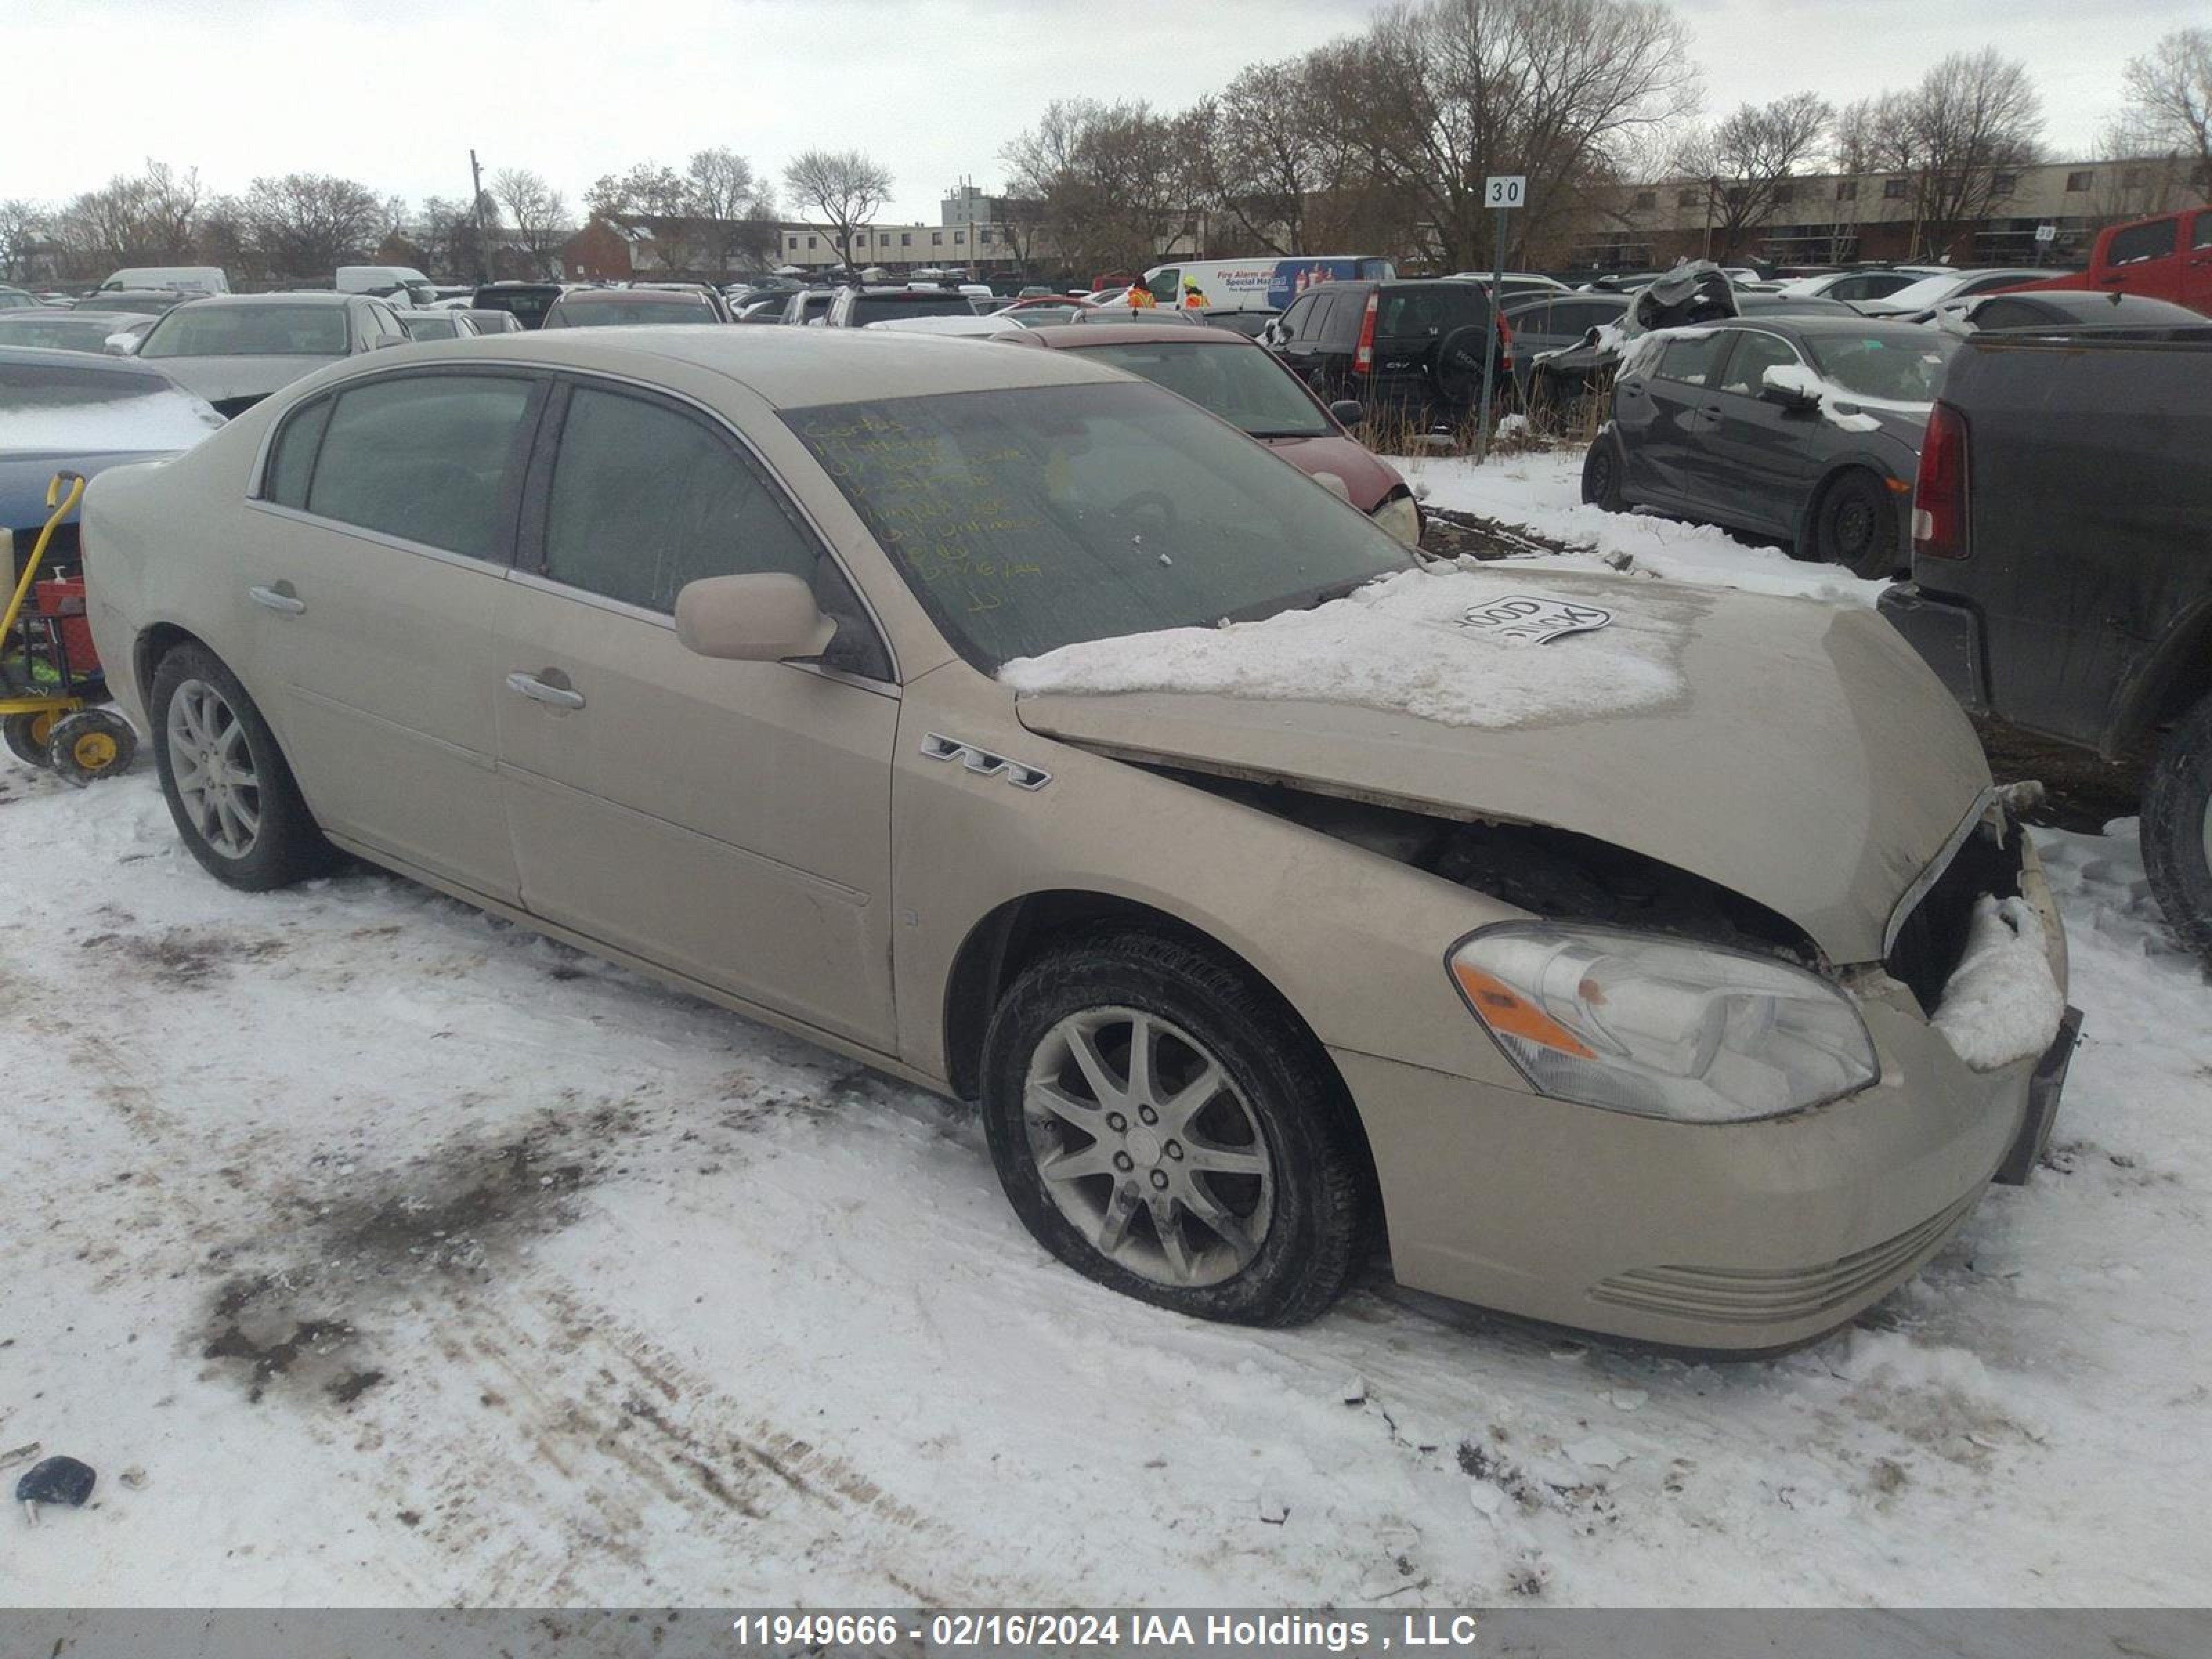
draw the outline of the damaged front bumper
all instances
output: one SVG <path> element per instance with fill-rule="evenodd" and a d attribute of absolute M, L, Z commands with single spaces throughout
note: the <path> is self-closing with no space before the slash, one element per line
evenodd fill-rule
<path fill-rule="evenodd" d="M 1909 1278 L 1962 1226 L 1991 1179 L 2024 1179 L 2046 1146 L 2080 1018 L 2069 1007 L 2046 1052 L 1978 1072 L 1953 1051 L 1908 986 L 1875 965 L 1857 974 L 1853 987 L 1881 1062 L 1881 1081 L 1844 1099 L 1787 1116 L 1741 1123 L 1694 1123 L 1622 1115 L 1342 1048 L 1331 1049 L 1376 1147 L 1396 1276 L 1408 1285 L 1534 1320 L 1686 1349 L 1753 1354 L 1796 1346 L 1832 1331 Z M 2053 976 L 2063 991 L 2063 937 L 2032 848 L 2023 848 L 2020 893 L 2047 920 Z"/>

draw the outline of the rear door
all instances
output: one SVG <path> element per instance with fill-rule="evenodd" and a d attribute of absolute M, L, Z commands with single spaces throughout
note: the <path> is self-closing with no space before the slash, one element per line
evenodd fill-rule
<path fill-rule="evenodd" d="M 1705 407 L 1711 419 L 1685 459 L 1683 478 L 1690 499 L 1717 520 L 1785 537 L 1793 535 L 1812 475 L 1811 440 L 1820 428 L 1820 415 L 1795 413 L 1759 396 L 1765 373 L 1769 368 L 1809 368 L 1789 341 L 1762 330 L 1729 330 L 1735 339 Z"/>
<path fill-rule="evenodd" d="M 1681 503 L 1690 501 L 1687 472 L 1712 421 L 1711 383 L 1730 341 L 1725 330 L 1687 332 L 1635 355 L 1632 368 L 1616 380 L 1614 410 L 1626 456 L 1625 481 L 1633 499 Z"/>
<path fill-rule="evenodd" d="M 563 382 L 532 465 L 516 574 L 504 585 L 496 690 L 499 766 L 525 905 L 538 915 L 731 994 L 881 1050 L 892 1048 L 889 871 L 890 763 L 900 704 L 887 653 L 833 558 L 782 489 L 717 416 L 651 391 L 580 380 Z M 787 571 L 808 580 L 842 629 L 824 665 L 715 660 L 684 650 L 672 628 L 675 596 L 690 580 L 749 571 Z"/>
<path fill-rule="evenodd" d="M 544 375 L 471 368 L 426 369 L 355 380 L 289 413 L 276 435 L 239 559 L 251 649 L 239 672 L 270 716 L 313 815 L 324 827 L 428 874 L 511 904 L 517 897 L 513 854 L 494 767 L 493 629 L 513 541 L 525 459 L 550 382 Z"/>

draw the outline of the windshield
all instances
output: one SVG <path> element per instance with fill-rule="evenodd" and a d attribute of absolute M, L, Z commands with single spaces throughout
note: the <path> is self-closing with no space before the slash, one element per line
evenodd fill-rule
<path fill-rule="evenodd" d="M 852 317 L 855 326 L 888 319 L 929 316 L 969 316 L 975 314 L 973 305 L 965 295 L 954 295 L 862 294 L 855 296 Z"/>
<path fill-rule="evenodd" d="M 1485 290 L 1471 283 L 1438 282 L 1434 283 L 1382 289 L 1375 336 L 1383 339 L 1423 339 L 1444 334 L 1461 327 L 1485 324 L 1489 319 L 1488 298 Z"/>
<path fill-rule="evenodd" d="M 621 299 L 615 300 L 595 299 L 588 301 L 560 302 L 547 313 L 544 325 L 547 328 L 669 324 L 696 324 L 714 320 L 705 303 L 672 300 Z"/>
<path fill-rule="evenodd" d="M 984 671 L 1073 642 L 1274 615 L 1412 565 L 1409 551 L 1328 492 L 1213 419 L 1152 386 L 1087 384 L 936 395 L 789 410 L 783 416 L 841 489 L 956 649 Z"/>
<path fill-rule="evenodd" d="M 1945 365 L 1960 347 L 1957 338 L 1932 331 L 1915 331 L 1906 338 L 1893 335 L 1855 337 L 1829 335 L 1807 336 L 1805 343 L 1824 379 L 1844 391 L 1870 400 L 1919 404 L 1932 404 L 1942 384 Z"/>
<path fill-rule="evenodd" d="M 1257 437 L 1314 437 L 1333 435 L 1334 429 L 1291 377 L 1265 350 L 1210 343 L 1120 343 L 1082 349 L 1091 356 L 1158 384 Z"/>
<path fill-rule="evenodd" d="M 158 375 L 49 363 L 0 363 L 0 455 L 52 453 L 160 452 L 187 448 L 224 423 L 213 410 Z"/>
<path fill-rule="evenodd" d="M 346 309 L 341 305 L 302 304 L 227 305 L 218 303 L 183 307 L 167 313 L 149 334 L 139 356 L 150 359 L 203 356 L 343 356 L 348 349 Z"/>

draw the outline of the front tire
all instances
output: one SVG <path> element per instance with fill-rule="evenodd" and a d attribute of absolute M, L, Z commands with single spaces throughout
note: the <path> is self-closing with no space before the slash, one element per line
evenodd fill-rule
<path fill-rule="evenodd" d="M 2143 799 L 2139 836 L 2149 884 L 2171 927 L 2186 946 L 2212 963 L 2212 698 L 2207 698 L 2194 708 L 2167 737 L 2152 766 Z"/>
<path fill-rule="evenodd" d="M 196 860 L 216 878 L 243 891 L 270 890 L 328 872 L 336 856 L 313 820 L 271 732 L 258 708 L 227 665 L 200 645 L 184 645 L 163 656 L 154 677 L 149 708 L 159 781 L 180 836 Z"/>
<path fill-rule="evenodd" d="M 1844 473 L 1823 494 L 1814 516 L 1814 542 L 1820 560 L 1844 567 L 1863 580 L 1881 580 L 1895 575 L 1906 562 L 1900 549 L 1896 507 L 1886 483 L 1869 471 L 1858 471 Z"/>
<path fill-rule="evenodd" d="M 994 1161 L 1009 1200 L 1034 1237 L 1066 1266 L 1126 1295 L 1199 1317 L 1256 1325 L 1290 1325 L 1315 1318 L 1337 1298 L 1361 1258 L 1372 1182 L 1351 1109 L 1317 1042 L 1246 975 L 1192 945 L 1140 933 L 1115 931 L 1083 936 L 1048 951 L 1021 973 L 1000 1005 L 985 1036 L 981 1079 L 983 1116 Z"/>

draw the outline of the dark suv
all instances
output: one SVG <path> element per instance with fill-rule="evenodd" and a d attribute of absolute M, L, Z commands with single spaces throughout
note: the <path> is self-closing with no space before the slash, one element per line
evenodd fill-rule
<path fill-rule="evenodd" d="M 547 313 L 567 289 L 562 283 L 501 281 L 479 285 L 472 297 L 471 308 L 502 310 L 514 316 L 525 329 L 535 330 L 542 326 Z"/>
<path fill-rule="evenodd" d="M 1495 329 L 1499 337 L 1492 383 L 1501 404 L 1512 388 L 1511 338 L 1495 315 L 1485 287 L 1478 283 L 1450 279 L 1329 282 L 1298 296 L 1261 337 L 1326 402 L 1354 398 L 1372 412 L 1454 419 L 1479 404 L 1487 337 Z"/>

